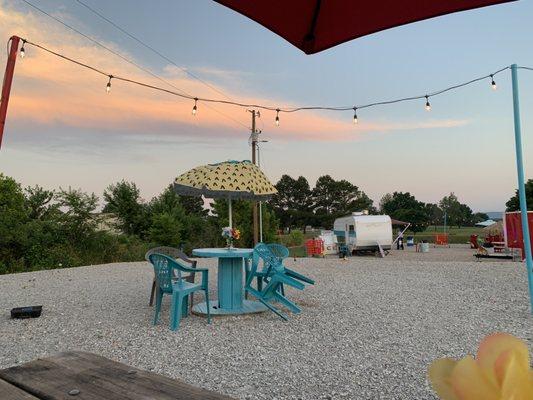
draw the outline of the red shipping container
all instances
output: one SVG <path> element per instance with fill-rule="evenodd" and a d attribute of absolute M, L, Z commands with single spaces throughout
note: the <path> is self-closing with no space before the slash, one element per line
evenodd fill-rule
<path fill-rule="evenodd" d="M 505 240 L 507 248 L 520 248 L 522 253 L 522 260 L 526 259 L 525 258 L 525 253 L 523 237 L 521 218 L 521 212 L 506 212 L 505 215 L 504 224 Z M 533 247 L 533 211 L 528 211 L 528 223 L 530 234 L 530 240 L 532 243 L 532 249 Z"/>

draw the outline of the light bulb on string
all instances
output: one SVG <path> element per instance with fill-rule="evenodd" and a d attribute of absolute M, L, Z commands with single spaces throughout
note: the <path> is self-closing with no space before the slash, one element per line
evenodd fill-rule
<path fill-rule="evenodd" d="M 275 120 L 276 126 L 279 126 L 280 122 L 279 119 L 279 115 L 280 109 L 276 109 L 276 116 Z"/>
<path fill-rule="evenodd" d="M 23 40 L 21 49 L 20 50 L 20 57 L 23 58 L 25 57 L 25 46 L 24 48 L 26 41 L 27 40 Z"/>
<path fill-rule="evenodd" d="M 192 114 L 194 117 L 197 113 L 197 104 L 198 98 L 194 98 L 195 102 L 193 107 L 192 110 Z"/>
<path fill-rule="evenodd" d="M 109 75 L 109 79 L 106 87 L 106 92 L 109 94 L 111 90 L 111 79 L 114 77 L 111 75 Z"/>
<path fill-rule="evenodd" d="M 356 124 L 358 123 L 358 119 L 356 111 L 358 109 L 355 107 L 352 109 L 354 110 L 353 123 Z"/>
<path fill-rule="evenodd" d="M 491 86 L 493 90 L 496 90 L 497 89 L 497 85 L 494 80 L 492 73 L 490 76 L 491 78 Z"/>
<path fill-rule="evenodd" d="M 429 100 L 429 96 L 426 95 L 425 98 L 426 98 L 426 102 L 425 107 L 426 111 L 431 111 L 431 106 Z"/>

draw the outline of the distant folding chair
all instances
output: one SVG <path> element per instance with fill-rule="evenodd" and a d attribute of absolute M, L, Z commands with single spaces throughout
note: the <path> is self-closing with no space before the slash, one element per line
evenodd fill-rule
<path fill-rule="evenodd" d="M 189 259 L 185 253 L 178 249 L 173 247 L 162 246 L 150 249 L 145 255 L 146 261 L 150 262 L 149 257 L 152 254 L 162 254 L 170 257 L 174 259 L 178 259 L 183 261 L 188 264 L 191 268 L 196 269 L 197 265 L 197 261 Z M 154 297 L 156 289 L 156 281 L 155 275 L 152 284 L 150 298 L 149 302 L 149 306 L 153 306 Z M 193 272 L 184 279 L 190 283 L 194 283 L 195 279 L 195 272 Z M 193 293 L 191 293 L 189 303 L 189 308 L 192 309 L 193 303 Z"/>
<path fill-rule="evenodd" d="M 193 293 L 200 290 L 204 291 L 207 308 L 207 313 L 208 323 L 210 323 L 210 311 L 208 292 L 208 269 L 193 269 L 186 266 L 183 262 L 161 254 L 154 253 L 148 257 L 154 268 L 156 284 L 156 292 L 155 296 L 156 300 L 153 324 L 156 325 L 158 321 L 161 308 L 162 299 L 165 294 L 171 295 L 170 322 L 170 329 L 174 331 L 178 329 L 181 318 L 188 315 L 188 296 Z M 197 272 L 202 274 L 202 279 L 200 284 L 189 283 L 181 273 L 190 273 Z"/>
<path fill-rule="evenodd" d="M 254 296 L 259 301 L 276 314 L 283 319 L 288 320 L 287 316 L 277 309 L 273 303 L 278 302 L 285 306 L 294 313 L 299 313 L 301 310 L 292 301 L 288 300 L 282 292 L 283 285 L 288 285 L 297 289 L 302 290 L 306 287 L 304 284 L 288 274 L 279 258 L 270 250 L 266 244 L 261 243 L 255 246 L 250 269 L 247 274 L 245 288 L 246 292 Z M 253 288 L 252 283 L 255 278 L 257 281 L 257 288 Z M 261 259 L 263 262 L 263 268 L 259 271 L 259 265 Z"/>

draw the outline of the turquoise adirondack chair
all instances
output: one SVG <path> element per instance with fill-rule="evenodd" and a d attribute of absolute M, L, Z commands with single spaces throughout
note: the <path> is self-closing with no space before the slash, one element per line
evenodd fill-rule
<path fill-rule="evenodd" d="M 191 268 L 186 266 L 179 261 L 165 255 L 156 253 L 150 255 L 149 259 L 154 268 L 156 283 L 156 297 L 155 312 L 153 324 L 157 324 L 159 317 L 163 295 L 167 294 L 172 296 L 170 314 L 170 329 L 174 331 L 178 329 L 181 317 L 188 315 L 188 297 L 191 293 L 202 290 L 205 294 L 207 309 L 207 315 L 208 323 L 211 322 L 209 310 L 210 310 L 208 292 L 208 270 L 201 268 Z M 188 282 L 185 277 L 181 277 L 183 272 L 188 273 L 202 273 L 201 283 L 197 284 Z"/>
<path fill-rule="evenodd" d="M 255 246 L 250 269 L 248 272 L 245 287 L 246 292 L 254 296 L 259 301 L 284 320 L 288 320 L 287 316 L 277 309 L 274 303 L 279 303 L 285 306 L 294 313 L 299 313 L 302 311 L 293 302 L 287 299 L 281 291 L 284 284 L 288 285 L 297 289 L 302 290 L 306 287 L 304 284 L 288 274 L 281 261 L 269 248 L 266 244 L 260 243 Z M 258 287 L 255 289 L 252 285 L 253 279 L 257 279 Z M 261 259 L 263 262 L 263 268 L 259 271 L 259 265 Z"/>

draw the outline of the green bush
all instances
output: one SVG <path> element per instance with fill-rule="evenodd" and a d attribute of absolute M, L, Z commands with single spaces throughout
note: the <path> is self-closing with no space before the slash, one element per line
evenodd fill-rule
<path fill-rule="evenodd" d="M 287 242 L 286 245 L 292 247 L 300 246 L 303 245 L 305 236 L 303 232 L 299 230 L 293 230 L 288 234 L 287 238 Z"/>
<path fill-rule="evenodd" d="M 164 212 L 153 216 L 151 225 L 148 231 L 148 237 L 150 241 L 165 246 L 179 247 L 180 241 L 181 221 L 173 214 Z"/>
<path fill-rule="evenodd" d="M 223 201 L 215 203 L 214 210 L 220 212 L 218 216 L 209 216 L 201 199 L 179 196 L 170 187 L 146 204 L 140 197 L 139 191 L 134 184 L 123 181 L 109 187 L 104 194 L 104 211 L 109 212 L 108 221 L 118 220 L 118 229 L 110 229 L 96 210 L 99 200 L 97 196 L 75 189 L 46 190 L 38 186 L 23 189 L 15 180 L 0 174 L 0 274 L 69 267 L 116 262 L 142 261 L 147 250 L 153 247 L 166 245 L 184 249 L 189 254 L 193 248 L 224 246 L 224 241 L 221 235 L 221 228 L 227 220 L 227 204 Z M 251 202 L 240 201 L 234 204 L 234 223 L 241 231 L 242 237 L 236 244 L 242 247 L 250 246 L 252 241 L 251 217 L 252 213 Z M 268 206 L 264 205 L 263 214 L 264 241 L 271 241 L 277 229 L 277 222 Z M 302 240 L 300 232 L 293 234 L 292 242 L 301 244 Z"/>

